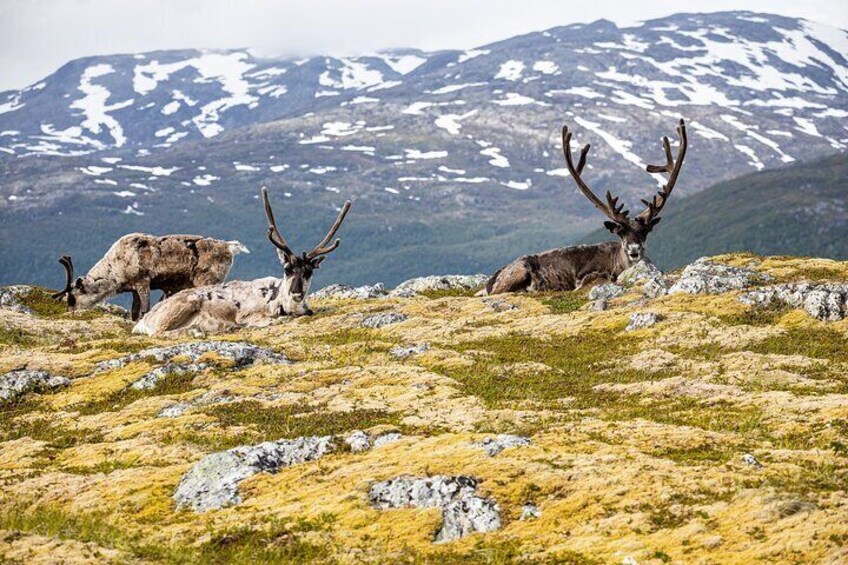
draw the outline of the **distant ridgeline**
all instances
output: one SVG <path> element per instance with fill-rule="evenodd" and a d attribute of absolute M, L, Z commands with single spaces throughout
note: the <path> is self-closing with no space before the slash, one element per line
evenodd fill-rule
<path fill-rule="evenodd" d="M 827 25 L 767 14 L 724 12 L 711 14 L 679 14 L 622 29 L 607 21 L 557 27 L 508 39 L 468 51 L 394 50 L 356 57 L 315 57 L 303 60 L 257 58 L 246 51 L 169 51 L 92 57 L 71 61 L 43 80 L 22 90 L 0 93 L 0 284 L 25 282 L 61 286 L 60 254 L 72 254 L 79 269 L 87 269 L 116 239 L 129 232 L 199 234 L 244 242 L 253 252 L 236 260 L 232 277 L 250 278 L 277 273 L 274 252 L 265 236 L 258 190 L 265 184 L 278 203 L 280 227 L 312 241 L 347 198 L 355 203 L 341 234 L 345 242 L 315 282 L 396 283 L 412 276 L 436 273 L 490 271 L 508 258 L 573 242 L 600 225 L 600 218 L 567 178 L 558 133 L 564 122 L 574 131 L 576 146 L 592 142 L 592 167 L 585 173 L 594 190 L 620 193 L 633 207 L 656 187 L 643 165 L 663 158 L 658 140 L 672 131 L 679 117 L 686 118 L 692 140 L 685 170 L 651 253 L 671 265 L 727 247 L 844 256 L 844 246 L 821 247 L 842 226 L 839 193 L 813 204 L 809 194 L 824 189 L 816 182 L 780 197 L 763 187 L 763 197 L 749 200 L 758 213 L 726 199 L 713 206 L 686 208 L 682 198 L 734 177 L 829 155 L 847 146 L 844 124 L 848 109 L 848 33 Z M 686 222 L 679 244 L 673 236 L 685 211 Z M 792 219 L 784 230 L 772 214 Z"/>

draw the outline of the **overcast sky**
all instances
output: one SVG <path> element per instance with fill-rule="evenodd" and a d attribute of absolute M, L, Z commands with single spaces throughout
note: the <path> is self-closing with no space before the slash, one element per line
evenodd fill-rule
<path fill-rule="evenodd" d="M 53 72 L 67 60 L 84 56 L 178 48 L 227 48 L 250 47 L 265 55 L 357 54 L 393 47 L 415 47 L 428 50 L 444 48 L 468 48 L 523 33 L 578 22 L 588 22 L 605 17 L 622 26 L 679 12 L 750 10 L 797 16 L 848 28 L 848 2 L 841 0 L 608 0 L 602 2 L 561 0 L 153 0 L 0 0 L 0 90 L 24 87 Z"/>

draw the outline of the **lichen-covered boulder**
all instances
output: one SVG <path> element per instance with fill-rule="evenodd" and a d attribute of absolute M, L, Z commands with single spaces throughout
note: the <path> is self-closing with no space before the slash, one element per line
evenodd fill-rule
<path fill-rule="evenodd" d="M 204 341 L 200 342 L 187 343 L 164 347 L 149 348 L 127 356 L 98 363 L 97 368 L 100 371 L 120 368 L 132 362 L 151 358 L 159 362 L 167 362 L 176 357 L 187 358 L 193 362 L 208 353 L 213 353 L 221 357 L 232 360 L 236 367 L 244 367 L 258 361 L 274 364 L 286 364 L 290 362 L 285 356 L 269 349 L 245 342 L 211 341 Z"/>
<path fill-rule="evenodd" d="M 530 440 L 526 437 L 509 434 L 500 434 L 493 438 L 487 438 L 481 442 L 473 444 L 476 446 L 481 447 L 490 457 L 494 457 L 505 449 L 513 447 L 523 447 L 531 444 Z"/>
<path fill-rule="evenodd" d="M 745 293 L 738 298 L 744 304 L 756 306 L 766 306 L 776 302 L 785 304 L 793 308 L 803 309 L 812 316 L 823 321 L 839 321 L 848 316 L 848 283 L 819 284 L 803 283 L 790 283 L 770 286 Z"/>
<path fill-rule="evenodd" d="M 44 392 L 70 385 L 70 379 L 63 376 L 56 376 L 44 371 L 40 371 L 21 369 L 3 374 L 0 378 L 0 401 L 7 402 L 16 400 L 21 397 L 30 392 Z"/>
<path fill-rule="evenodd" d="M 242 499 L 238 491 L 239 483 L 245 479 L 262 472 L 275 473 L 285 467 L 319 459 L 334 449 L 331 436 L 323 437 L 304 437 L 295 439 L 261 443 L 253 446 L 242 446 L 226 451 L 210 454 L 199 461 L 182 477 L 173 495 L 177 509 L 190 509 L 196 512 L 218 509 L 240 503 Z"/>
<path fill-rule="evenodd" d="M 24 285 L 15 285 L 13 286 L 0 287 L 0 308 L 7 309 L 16 312 L 26 314 L 33 314 L 33 310 L 21 303 L 20 296 L 30 292 L 32 287 Z"/>
<path fill-rule="evenodd" d="M 638 284 L 642 284 L 642 292 L 646 297 L 654 298 L 665 295 L 668 291 L 668 287 L 662 272 L 654 263 L 647 259 L 644 259 L 626 269 L 617 277 L 616 282 L 625 287 L 630 287 Z"/>
<path fill-rule="evenodd" d="M 395 312 L 385 312 L 383 313 L 379 313 L 368 316 L 359 323 L 361 327 L 376 329 L 401 322 L 407 320 L 407 316 L 403 314 Z"/>
<path fill-rule="evenodd" d="M 489 276 L 482 274 L 475 275 L 456 275 L 430 276 L 414 278 L 403 282 L 390 292 L 388 296 L 397 297 L 407 297 L 424 292 L 433 291 L 460 290 L 470 290 L 483 285 L 488 280 Z"/>
<path fill-rule="evenodd" d="M 707 258 L 701 258 L 686 267 L 679 278 L 668 291 L 669 294 L 681 293 L 696 294 L 716 294 L 748 288 L 762 281 L 768 281 L 771 277 L 763 273 L 750 269 L 723 264 L 712 261 Z"/>
<path fill-rule="evenodd" d="M 323 288 L 311 294 L 312 299 L 354 299 L 363 300 L 384 297 L 387 293 L 382 283 L 378 283 L 374 285 L 367 285 L 356 287 L 340 284 L 333 284 Z"/>
<path fill-rule="evenodd" d="M 394 479 L 379 482 L 372 485 L 369 492 L 369 500 L 374 507 L 384 510 L 395 508 L 438 508 L 442 511 L 443 522 L 441 528 L 435 533 L 434 541 L 441 542 L 458 539 L 475 532 L 489 532 L 499 529 L 501 525 L 498 503 L 492 499 L 476 496 L 477 481 L 473 478 L 465 476 L 436 476 L 421 478 L 402 476 Z"/>

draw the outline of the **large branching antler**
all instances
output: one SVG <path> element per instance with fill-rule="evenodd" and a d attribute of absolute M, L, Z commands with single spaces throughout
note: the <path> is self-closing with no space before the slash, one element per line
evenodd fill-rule
<path fill-rule="evenodd" d="M 647 208 L 634 219 L 638 222 L 649 229 L 660 221 L 658 215 L 667 201 L 676 183 L 687 150 L 688 142 L 684 120 L 681 119 L 677 128 L 680 141 L 676 159 L 672 155 L 670 144 L 668 137 L 663 137 L 663 147 L 667 161 L 665 165 L 647 165 L 646 169 L 648 173 L 669 173 L 667 181 L 656 195 L 649 201 L 643 199 L 642 202 Z"/>
<path fill-rule="evenodd" d="M 265 212 L 269 225 L 267 236 L 270 242 L 282 252 L 287 258 L 296 255 L 283 237 L 276 225 L 268 194 L 268 189 L 264 186 L 261 190 Z"/>
<path fill-rule="evenodd" d="M 73 307 L 75 304 L 76 300 L 73 294 L 74 268 L 71 257 L 67 255 L 63 255 L 59 260 L 66 272 L 66 283 L 64 289 L 51 295 L 52 299 L 60 300 L 67 295 L 68 306 Z"/>
<path fill-rule="evenodd" d="M 338 238 L 331 244 L 327 245 L 335 235 L 345 218 L 351 206 L 351 201 L 347 200 L 344 205 L 332 227 L 322 241 L 311 251 L 307 255 L 307 259 L 313 259 L 316 257 L 330 253 L 338 247 L 340 243 L 340 239 Z"/>
<path fill-rule="evenodd" d="M 563 126 L 562 133 L 562 147 L 568 169 L 571 175 L 580 190 L 593 204 L 597 208 L 613 221 L 622 225 L 627 225 L 629 221 L 628 214 L 630 213 L 624 209 L 624 204 L 618 204 L 618 197 L 614 197 L 608 190 L 606 194 L 606 203 L 596 196 L 582 178 L 581 174 L 586 162 L 588 152 L 590 148 L 589 144 L 585 145 L 581 150 L 580 156 L 577 167 L 574 166 L 570 148 L 571 134 L 567 126 Z"/>

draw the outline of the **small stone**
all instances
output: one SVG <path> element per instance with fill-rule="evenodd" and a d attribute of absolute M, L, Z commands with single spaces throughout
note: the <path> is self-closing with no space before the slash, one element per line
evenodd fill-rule
<path fill-rule="evenodd" d="M 519 519 L 522 520 L 538 519 L 542 514 L 540 509 L 534 504 L 530 503 L 525 503 L 522 508 L 522 513 Z"/>
<path fill-rule="evenodd" d="M 493 298 L 484 298 L 482 302 L 490 306 L 494 311 L 498 313 L 517 309 L 517 306 L 505 301 Z"/>
<path fill-rule="evenodd" d="M 609 300 L 623 294 L 624 288 L 618 284 L 612 283 L 608 283 L 606 284 L 598 285 L 591 288 L 587 297 L 591 300 Z"/>
<path fill-rule="evenodd" d="M 157 415 L 157 417 L 164 418 L 175 418 L 180 416 L 193 406 L 186 402 L 179 402 L 164 409 L 160 411 Z"/>
<path fill-rule="evenodd" d="M 239 483 L 247 478 L 262 472 L 276 473 L 282 468 L 297 464 L 316 460 L 333 451 L 334 447 L 330 436 L 323 437 L 305 437 L 289 440 L 285 439 L 274 442 L 267 442 L 252 446 L 242 446 L 208 455 L 195 464 L 181 479 L 173 495 L 178 510 L 186 508 L 199 512 L 226 507 L 240 503 L 241 499 L 238 490 Z"/>
<path fill-rule="evenodd" d="M 531 444 L 530 440 L 525 437 L 509 434 L 500 434 L 493 438 L 488 438 L 474 445 L 485 450 L 490 457 L 494 457 L 506 448 L 527 446 Z"/>
<path fill-rule="evenodd" d="M 753 270 L 714 262 L 706 258 L 701 258 L 686 267 L 680 277 L 669 290 L 669 294 L 679 293 L 700 294 L 717 294 L 747 288 L 761 281 L 771 279 L 768 275 Z"/>
<path fill-rule="evenodd" d="M 344 440 L 352 452 L 361 452 L 371 450 L 371 442 L 369 436 L 364 432 L 360 430 L 357 430 L 348 435 L 348 437 Z"/>
<path fill-rule="evenodd" d="M 600 300 L 595 300 L 589 303 L 588 308 L 589 311 L 603 311 L 607 309 L 608 305 L 607 301 L 603 299 L 598 299 Z"/>
<path fill-rule="evenodd" d="M 361 321 L 360 326 L 363 327 L 375 329 L 402 322 L 407 320 L 407 316 L 400 313 L 391 312 L 387 313 L 380 313 L 369 316 L 365 318 Z"/>
<path fill-rule="evenodd" d="M 69 378 L 62 376 L 55 376 L 45 371 L 37 371 L 33 370 L 19 369 L 3 374 L 0 378 L 0 401 L 6 402 L 15 400 L 31 392 L 41 393 L 63 387 L 69 386 L 71 382 Z"/>
<path fill-rule="evenodd" d="M 401 440 L 404 436 L 402 434 L 395 432 L 391 432 L 379 436 L 374 439 L 373 444 L 373 448 L 375 449 L 394 442 Z"/>
<path fill-rule="evenodd" d="M 715 536 L 710 536 L 704 539 L 701 544 L 704 548 L 709 550 L 717 548 L 722 545 L 723 541 L 722 537 L 718 535 L 713 535 Z"/>
<path fill-rule="evenodd" d="M 414 355 L 422 354 L 430 349 L 430 347 L 428 343 L 419 344 L 410 346 L 398 346 L 390 350 L 388 354 L 397 359 L 405 359 Z"/>
<path fill-rule="evenodd" d="M 742 456 L 742 460 L 745 464 L 759 468 L 763 468 L 763 465 L 752 455 L 747 453 Z"/>
<path fill-rule="evenodd" d="M 644 312 L 642 313 L 635 313 L 631 315 L 629 323 L 625 330 L 628 331 L 633 331 L 653 326 L 657 323 L 662 320 L 662 316 L 656 313 L 650 312 Z"/>

